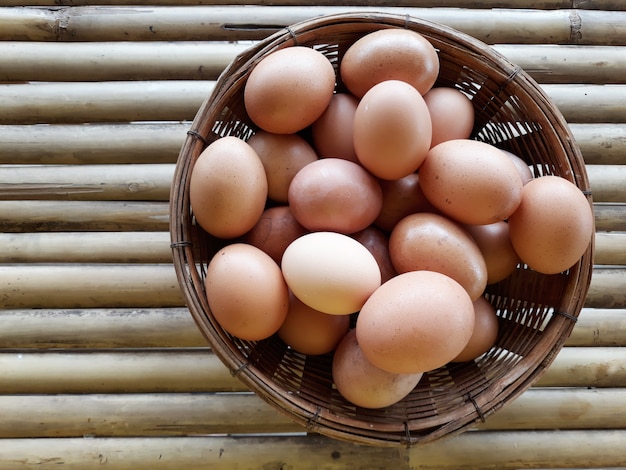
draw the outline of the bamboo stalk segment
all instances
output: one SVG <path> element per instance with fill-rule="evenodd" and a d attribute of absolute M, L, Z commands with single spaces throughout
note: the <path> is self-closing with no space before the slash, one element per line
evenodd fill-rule
<path fill-rule="evenodd" d="M 466 8 L 514 8 L 541 9 L 572 8 L 602 10 L 624 10 L 626 6 L 619 0 L 542 0 L 538 1 L 528 0 L 492 0 L 488 1 L 476 0 L 450 0 L 446 2 L 447 7 Z M 181 0 L 175 2 L 171 0 L 99 0 L 97 4 L 104 5 L 284 5 L 302 5 L 302 0 L 276 0 L 268 1 L 258 0 L 252 2 L 240 0 Z M 388 2 L 384 0 L 322 0 L 315 3 L 319 5 L 381 6 L 387 6 Z M 396 0 L 393 5 L 402 6 L 437 7 L 442 3 L 434 0 Z M 57 6 L 62 0 L 29 0 L 27 5 L 36 6 Z M 7 6 L 23 6 L 25 2 L 18 2 L 14 0 L 0 0 L 0 5 Z M 71 0 L 71 5 L 79 6 L 92 4 L 91 0 Z M 65 2 L 69 4 L 69 0 Z"/>
<path fill-rule="evenodd" d="M 59 308 L 63 309 L 84 308 L 117 308 L 180 307 L 184 305 L 174 269 L 171 264 L 72 264 L 68 265 L 0 265 L 0 295 L 5 309 L 44 308 Z M 585 300 L 585 306 L 589 308 L 626 308 L 626 295 L 623 288 L 626 276 L 626 270 L 622 268 L 594 269 L 588 296 Z"/>
<path fill-rule="evenodd" d="M 596 248 L 595 255 L 595 263 L 599 265 L 613 265 L 615 264 L 626 265 L 626 233 L 615 233 L 596 232 L 595 237 Z"/>
<path fill-rule="evenodd" d="M 51 165 L 37 166 L 27 165 L 0 167 L 0 200 L 130 200 L 168 201 L 175 167 L 173 164 L 136 164 L 112 165 Z M 626 202 L 626 165 L 586 165 L 594 202 Z"/>
<path fill-rule="evenodd" d="M 169 80 L 165 81 L 139 81 L 7 84 L 0 85 L 0 99 L 3 103 L 4 112 L 0 117 L 0 124 L 75 123 L 93 122 L 168 121 L 193 120 L 200 106 L 214 88 L 214 81 L 192 80 Z M 543 87 L 554 101 L 568 122 L 602 123 L 626 123 L 626 85 L 548 85 Z M 59 96 L 65 97 L 61 102 Z"/>
<path fill-rule="evenodd" d="M 231 61 L 249 45 L 245 43 L 233 43 L 213 41 L 84 42 L 6 41 L 0 43 L 0 82 L 54 81 L 67 82 L 109 81 L 120 80 L 215 80 Z M 577 83 L 614 84 L 623 83 L 626 75 L 626 51 L 620 46 L 583 46 L 507 44 L 494 45 L 496 50 L 521 67 L 539 83 Z"/>
<path fill-rule="evenodd" d="M 0 164 L 123 164 L 127 163 L 144 164 L 175 163 L 189 127 L 189 123 L 143 123 L 123 124 L 107 123 L 109 124 L 37 125 L 12 125 L 0 126 Z"/>
<path fill-rule="evenodd" d="M 53 42 L 31 41 L 0 41 L 0 82 L 53 81 L 68 82 L 79 81 L 146 80 L 215 80 L 237 54 L 243 51 L 249 45 L 214 41 L 164 42 Z"/>
<path fill-rule="evenodd" d="M 137 308 L 59 309 L 44 308 L 40 309 L 0 310 L 0 349 L 13 349 L 78 348 L 85 349 L 138 348 L 190 348 L 207 347 L 207 343 L 200 333 L 187 309 L 183 307 L 157 308 Z"/>
<path fill-rule="evenodd" d="M 166 231 L 168 227 L 168 214 L 169 208 L 167 202 L 137 201 L 61 201 L 47 201 L 0 201 L 0 228 L 5 232 L 62 231 Z"/>
<path fill-rule="evenodd" d="M 255 394 L 244 393 L 152 393 L 130 394 L 29 395 L 27 403 L 22 395 L 0 395 L 0 409 L 5 410 L 0 425 L 0 438 L 101 437 L 156 437 L 215 434 L 300 433 L 304 428 L 270 407 Z M 626 427 L 626 416 L 623 412 L 626 402 L 626 390 L 621 388 L 605 389 L 562 389 L 532 388 L 476 427 L 481 430 L 498 430 L 579 429 L 617 429 Z"/>
<path fill-rule="evenodd" d="M 587 83 L 610 84 L 624 83 L 626 75 L 626 54 L 621 48 L 612 46 L 591 46 L 531 45 L 523 45 L 504 44 L 493 46 L 496 50 L 521 67 L 538 82 L 542 84 L 571 83 Z"/>
<path fill-rule="evenodd" d="M 182 144 L 190 127 L 190 123 L 182 122 L 164 122 L 159 124 L 150 123 L 116 124 L 112 123 L 96 124 L 18 125 L 0 125 L 0 164 L 112 164 L 135 163 L 175 163 Z M 626 123 L 571 123 L 570 127 L 581 150 L 587 164 L 604 164 L 613 165 L 626 164 Z"/>
<path fill-rule="evenodd" d="M 75 231 L 168 231 L 168 222 L 169 206 L 167 202 L 149 201 L 52 201 L 40 200 L 24 201 L 0 200 L 0 228 L 5 232 Z M 598 203 L 594 205 L 597 231 L 626 231 L 625 204 L 615 203 Z"/>
<path fill-rule="evenodd" d="M 576 142 L 579 146 L 587 164 L 626 164 L 626 124 L 612 123 L 614 124 L 591 124 L 571 123 L 570 127 L 575 137 Z"/>
<path fill-rule="evenodd" d="M 483 431 L 469 432 L 425 446 L 406 449 L 360 446 L 320 436 L 310 435 L 197 436 L 193 437 L 101 438 L 0 439 L 0 470 L 41 469 L 86 470 L 105 465 L 111 470 L 204 470 L 208 468 L 238 469 L 273 468 L 352 470 L 358 468 L 392 468 L 400 470 L 471 470 L 535 468 L 614 468 L 623 465 L 623 443 L 626 438 L 626 430 L 551 430 L 547 431 Z"/>
<path fill-rule="evenodd" d="M 168 232 L 26 232 L 24 233 L 0 233 L 0 263 L 167 263 L 172 261 L 172 254 L 170 246 L 170 238 Z"/>
<path fill-rule="evenodd" d="M 72 83 L 37 83 L 0 85 L 0 100 L 3 104 L 3 112 L 0 118 L 0 124 L 78 123 L 107 121 L 111 122 L 192 120 L 202 102 L 213 88 L 213 81 L 171 81 L 82 82 Z M 59 96 L 63 96 L 63 100 L 59 100 Z"/>
<path fill-rule="evenodd" d="M 55 9 L 7 8 L 0 10 L 0 40 L 59 41 L 106 41 L 123 39 L 127 41 L 155 41 L 200 40 L 229 41 L 262 39 L 286 26 L 323 15 L 353 12 L 357 10 L 352 6 L 229 6 L 119 7 L 79 7 Z M 621 11 L 553 10 L 468 9 L 372 6 L 359 6 L 358 12 L 408 14 L 420 19 L 432 21 L 449 26 L 488 43 L 575 44 L 626 45 L 626 13 Z M 611 34 L 607 36 L 607 23 L 611 28 Z"/>
<path fill-rule="evenodd" d="M 3 307 L 9 309 L 40 308 L 118 308 L 180 307 L 184 304 L 174 270 L 171 264 L 93 265 L 75 264 L 77 265 L 8 265 L 0 266 L 0 297 L 3 301 Z"/>
<path fill-rule="evenodd" d="M 135 200 L 168 201 L 170 188 L 175 166 L 171 164 L 126 164 L 124 165 L 73 165 L 35 166 L 31 165 L 0 167 L 0 199 L 9 200 L 50 199 L 73 200 Z"/>
<path fill-rule="evenodd" d="M 190 349 L 154 349 L 138 350 L 84 351 L 80 350 L 39 352 L 35 351 L 0 352 L 0 366 L 3 373 L 0 378 L 3 394 L 64 394 L 87 393 L 139 393 L 247 391 L 247 387 L 240 380 L 233 376 L 220 360 L 207 348 Z M 626 387 L 626 350 L 618 347 L 565 347 L 560 352 L 550 367 L 535 385 L 539 387 L 586 387 L 619 388 Z"/>
<path fill-rule="evenodd" d="M 145 393 L 241 391 L 245 389 L 239 380 L 231 375 L 219 360 L 207 349 L 164 350 L 156 350 L 64 352 L 0 352 L 0 367 L 3 372 L 0 382 L 4 394 L 115 393 Z"/>
<path fill-rule="evenodd" d="M 194 348 L 207 346 L 206 339 L 201 335 L 186 307 L 156 308 L 102 308 L 80 309 L 52 309 L 48 308 L 0 310 L 0 349 L 27 349 L 64 348 L 68 349 L 153 348 Z M 566 346 L 600 347 L 626 346 L 626 309 L 597 309 L 585 308 L 582 312 L 572 333 L 566 342 Z"/>

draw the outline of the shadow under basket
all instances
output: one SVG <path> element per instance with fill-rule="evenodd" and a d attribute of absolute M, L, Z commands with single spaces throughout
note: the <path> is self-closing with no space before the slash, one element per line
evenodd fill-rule
<path fill-rule="evenodd" d="M 487 287 L 485 295 L 495 307 L 500 321 L 500 331 L 496 344 L 484 355 L 472 362 L 450 364 L 425 374 L 416 388 L 402 401 L 383 409 L 366 409 L 357 407 L 343 399 L 334 386 L 331 374 L 332 355 L 306 356 L 290 349 L 276 336 L 257 342 L 243 341 L 227 334 L 214 319 L 205 295 L 204 281 L 207 265 L 216 251 L 228 242 L 211 237 L 195 224 L 189 201 L 189 181 L 194 162 L 207 145 L 220 137 L 231 135 L 246 140 L 258 130 L 246 114 L 243 102 L 244 85 L 251 70 L 263 57 L 275 50 L 296 45 L 313 47 L 327 56 L 336 70 L 346 49 L 357 39 L 370 32 L 384 28 L 406 28 L 420 33 L 431 42 L 439 53 L 440 73 L 436 86 L 455 87 L 471 97 L 475 113 L 475 125 L 472 137 L 517 154 L 533 166 L 536 175 L 558 175 L 576 184 L 592 203 L 585 166 L 579 150 L 563 117 L 541 89 L 525 72 L 483 43 L 450 28 L 408 16 L 379 13 L 354 13 L 324 16 L 301 22 L 279 31 L 259 42 L 235 58 L 220 76 L 212 93 L 201 106 L 180 152 L 172 187 L 170 225 L 174 264 L 183 295 L 192 316 L 214 352 L 234 375 L 266 402 L 302 426 L 304 430 L 355 443 L 380 446 L 409 446 L 427 443 L 469 429 L 530 387 L 550 365 L 571 332 L 587 295 L 593 266 L 593 240 L 579 262 L 565 272 L 554 275 L 542 275 L 521 264 L 508 279 Z"/>

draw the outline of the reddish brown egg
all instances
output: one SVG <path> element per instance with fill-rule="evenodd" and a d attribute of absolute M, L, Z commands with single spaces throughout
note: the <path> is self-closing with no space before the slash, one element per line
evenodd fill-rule
<path fill-rule="evenodd" d="M 534 177 L 533 173 L 530 167 L 522 158 L 515 154 L 509 151 L 502 149 L 505 154 L 509 156 L 517 168 L 519 172 L 522 179 L 523 184 L 525 184 L 532 180 Z"/>
<path fill-rule="evenodd" d="M 468 139 L 457 139 L 444 142 L 433 147 L 419 169 L 421 187 L 428 200 L 443 213 L 462 223 L 471 224 L 487 224 L 507 219 L 515 211 L 521 200 L 522 180 L 515 165 L 507 155 L 497 148 L 487 143 Z"/>
<path fill-rule="evenodd" d="M 316 310 L 306 305 L 290 292 L 288 313 L 283 323 L 278 331 L 278 335 L 284 342 L 295 350 L 303 354 L 314 355 L 320 355 L 332 352 L 348 331 L 350 326 L 350 315 L 330 315 Z"/>
<path fill-rule="evenodd" d="M 353 135 L 353 126 L 354 116 L 358 103 L 358 99 L 352 95 L 347 93 L 335 93 L 329 105 L 320 118 L 314 122 L 311 128 L 311 134 L 314 146 L 319 156 L 323 158 L 327 157 L 340 158 L 355 162 L 358 161 L 354 150 Z"/>
<path fill-rule="evenodd" d="M 388 372 L 410 374 L 429 371 L 445 365 L 460 354 L 470 339 L 474 326 L 474 309 L 472 301 L 464 288 L 460 284 L 444 274 L 430 271 L 411 271 L 397 276 L 386 282 L 372 294 L 363 306 L 357 319 L 356 334 L 358 342 L 366 358 L 376 366 Z"/>
<path fill-rule="evenodd" d="M 323 158 L 307 165 L 299 171 L 293 179 L 288 192 L 288 200 L 294 217 L 306 228 L 311 231 L 332 231 L 347 234 L 353 233 L 363 229 L 371 224 L 379 214 L 382 203 L 382 191 L 377 179 L 356 163 L 337 158 Z"/>
<path fill-rule="evenodd" d="M 261 250 L 251 245 L 243 243 L 233 243 L 218 251 L 209 263 L 206 274 L 205 285 L 208 304 L 216 320 L 225 331 L 241 339 L 253 341 L 265 339 L 277 332 L 286 317 L 288 310 L 289 292 L 279 267 L 270 257 Z"/>
<path fill-rule="evenodd" d="M 395 276 L 396 272 L 391 261 L 389 254 L 389 240 L 387 235 L 381 230 L 374 226 L 370 226 L 362 230 L 351 235 L 354 239 L 358 241 L 370 251 L 378 263 L 381 273 L 381 281 L 383 283 L 392 277 Z"/>
<path fill-rule="evenodd" d="M 586 197 L 575 184 L 559 176 L 548 175 L 534 178 L 523 187 L 521 204 L 509 219 L 510 239 L 515 250 L 523 262 L 538 272 L 546 274 L 556 274 L 571 268 L 582 256 L 591 242 L 595 232 L 593 211 Z"/>
<path fill-rule="evenodd" d="M 268 184 L 268 197 L 277 203 L 287 203 L 289 185 L 297 172 L 306 165 L 318 159 L 317 153 L 304 138 L 296 134 L 276 134 L 260 131 L 249 138 L 247 142 L 257 153 L 264 167 Z"/>
<path fill-rule="evenodd" d="M 244 241 L 260 249 L 266 253 L 278 264 L 280 264 L 284 251 L 291 242 L 308 232 L 295 218 L 291 212 L 289 206 L 276 206 L 268 208 L 264 211 L 256 225 L 245 235 Z"/>
<path fill-rule="evenodd" d="M 194 216 L 201 227 L 209 233 L 219 238 L 233 238 L 243 235 L 257 223 L 265 207 L 267 196 L 267 180 L 262 162 L 252 147 L 242 140 L 233 136 L 227 136 L 213 142 L 200 154 L 193 166 L 190 180 L 189 197 Z"/>
<path fill-rule="evenodd" d="M 445 217 L 437 214 L 424 212 L 410 215 L 402 219 L 394 228 L 389 238 L 389 249 L 390 257 L 394 267 L 398 273 L 420 270 L 435 271 L 449 276 L 465 288 L 473 301 L 482 295 L 487 283 L 487 269 L 485 261 L 476 243 L 460 225 Z"/>
<path fill-rule="evenodd" d="M 355 151 L 359 161 L 366 169 L 379 178 L 392 180 L 404 177 L 416 171 L 425 159 L 431 144 L 432 125 L 429 111 L 420 93 L 410 85 L 400 80 L 387 80 L 373 86 L 361 99 L 355 113 L 353 134 Z"/>
<path fill-rule="evenodd" d="M 277 50 L 265 56 L 254 66 L 247 79 L 244 89 L 244 105 L 249 118 L 264 131 L 280 134 L 290 134 L 298 132 L 310 125 L 321 116 L 333 96 L 336 78 L 334 68 L 328 59 L 319 51 L 310 47 L 294 46 Z"/>
<path fill-rule="evenodd" d="M 419 177 L 417 173 L 412 173 L 404 177 L 394 180 L 380 180 L 383 196 L 382 208 L 378 216 L 374 222 L 376 226 L 389 233 L 398 222 L 404 217 L 413 213 L 422 212 L 438 212 L 430 202 L 426 198 L 423 193 L 419 184 Z"/>
<path fill-rule="evenodd" d="M 498 335 L 499 327 L 499 320 L 494 307 L 485 297 L 481 296 L 473 302 L 475 321 L 473 332 L 466 346 L 460 354 L 454 358 L 453 362 L 460 362 L 471 361 L 477 358 L 489 350 L 495 343 Z"/>
<path fill-rule="evenodd" d="M 359 98 L 363 97 L 368 90 L 378 83 L 388 80 L 402 80 L 414 87 L 423 95 L 434 85 L 439 73 L 439 60 L 436 49 L 425 37 L 414 31 L 407 29 L 393 28 L 377 30 L 364 36 L 353 43 L 346 52 L 340 63 L 340 75 L 343 82 L 353 95 Z"/>
<path fill-rule="evenodd" d="M 356 339 L 356 331 L 353 329 L 345 335 L 334 353 L 332 365 L 332 372 L 333 380 L 340 394 L 348 401 L 357 406 L 372 409 L 382 408 L 395 404 L 407 396 L 418 385 L 423 373 L 409 374 L 398 374 L 385 371 L 375 366 L 365 357 Z"/>
<path fill-rule="evenodd" d="M 448 87 L 438 87 L 430 89 L 424 96 L 424 99 L 429 109 L 432 122 L 432 136 L 431 147 L 448 140 L 469 138 L 472 132 L 474 124 L 474 111 L 472 103 L 468 96 L 456 88 Z"/>
<path fill-rule="evenodd" d="M 520 262 L 520 259 L 514 249 L 509 236 L 509 228 L 508 223 L 504 221 L 500 221 L 492 224 L 482 225 L 464 225 L 465 228 L 478 246 L 482 254 L 486 264 L 487 270 L 487 284 L 492 284 L 501 281 L 513 273 Z"/>

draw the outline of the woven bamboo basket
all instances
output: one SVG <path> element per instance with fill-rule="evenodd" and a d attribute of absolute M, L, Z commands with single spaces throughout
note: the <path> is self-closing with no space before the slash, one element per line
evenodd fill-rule
<path fill-rule="evenodd" d="M 195 224 L 189 201 L 189 179 L 195 160 L 206 146 L 219 137 L 233 135 L 245 140 L 255 133 L 255 127 L 246 114 L 243 103 L 243 88 L 250 70 L 267 54 L 278 49 L 297 45 L 314 47 L 326 55 L 336 68 L 347 48 L 359 37 L 380 28 L 408 28 L 425 36 L 439 52 L 440 72 L 436 86 L 454 86 L 471 97 L 476 116 L 473 138 L 490 143 L 524 157 L 542 173 L 558 175 L 575 183 L 592 203 L 584 162 L 564 119 L 542 90 L 525 72 L 483 43 L 448 27 L 408 16 L 377 13 L 354 13 L 323 16 L 298 23 L 272 34 L 235 58 L 218 79 L 214 90 L 200 108 L 180 152 L 171 193 L 171 237 L 175 269 L 190 312 L 214 352 L 231 372 L 264 400 L 308 431 L 355 443 L 382 446 L 407 446 L 423 444 L 468 430 L 529 388 L 550 365 L 574 326 L 588 291 L 593 263 L 593 240 L 577 264 L 565 272 L 555 275 L 542 275 L 521 264 L 512 276 L 487 288 L 486 296 L 496 308 L 500 321 L 500 331 L 496 344 L 485 354 L 473 362 L 450 364 L 425 374 L 416 388 L 399 403 L 383 409 L 365 409 L 354 406 L 341 397 L 333 385 L 331 374 L 332 355 L 308 356 L 293 351 L 275 336 L 259 342 L 243 341 L 227 334 L 214 319 L 204 293 L 204 277 L 210 257 L 227 242 L 211 237 Z"/>

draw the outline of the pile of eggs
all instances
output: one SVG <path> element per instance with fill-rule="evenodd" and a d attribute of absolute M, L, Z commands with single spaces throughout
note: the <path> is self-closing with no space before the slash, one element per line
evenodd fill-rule
<path fill-rule="evenodd" d="M 306 355 L 333 354 L 332 379 L 342 396 L 359 407 L 380 408 L 396 403 L 412 391 L 424 373 L 453 362 L 472 361 L 494 346 L 498 333 L 498 316 L 484 294 L 487 286 L 509 277 L 521 262 L 540 273 L 553 274 L 569 269 L 579 260 L 593 237 L 593 214 L 585 195 L 572 183 L 558 176 L 538 175 L 517 155 L 470 138 L 475 123 L 471 98 L 456 88 L 434 87 L 440 70 L 437 51 L 422 35 L 406 29 L 375 30 L 352 43 L 335 70 L 325 55 L 312 47 L 296 46 L 283 48 L 264 56 L 250 72 L 243 92 L 246 113 L 259 130 L 247 140 L 227 135 L 210 144 L 195 160 L 190 179 L 190 202 L 196 222 L 208 233 L 226 242 L 207 265 L 205 284 L 207 300 L 214 317 L 226 332 L 243 340 L 258 341 L 276 335 L 292 349 Z M 337 91 L 338 77 L 347 91 Z"/>

